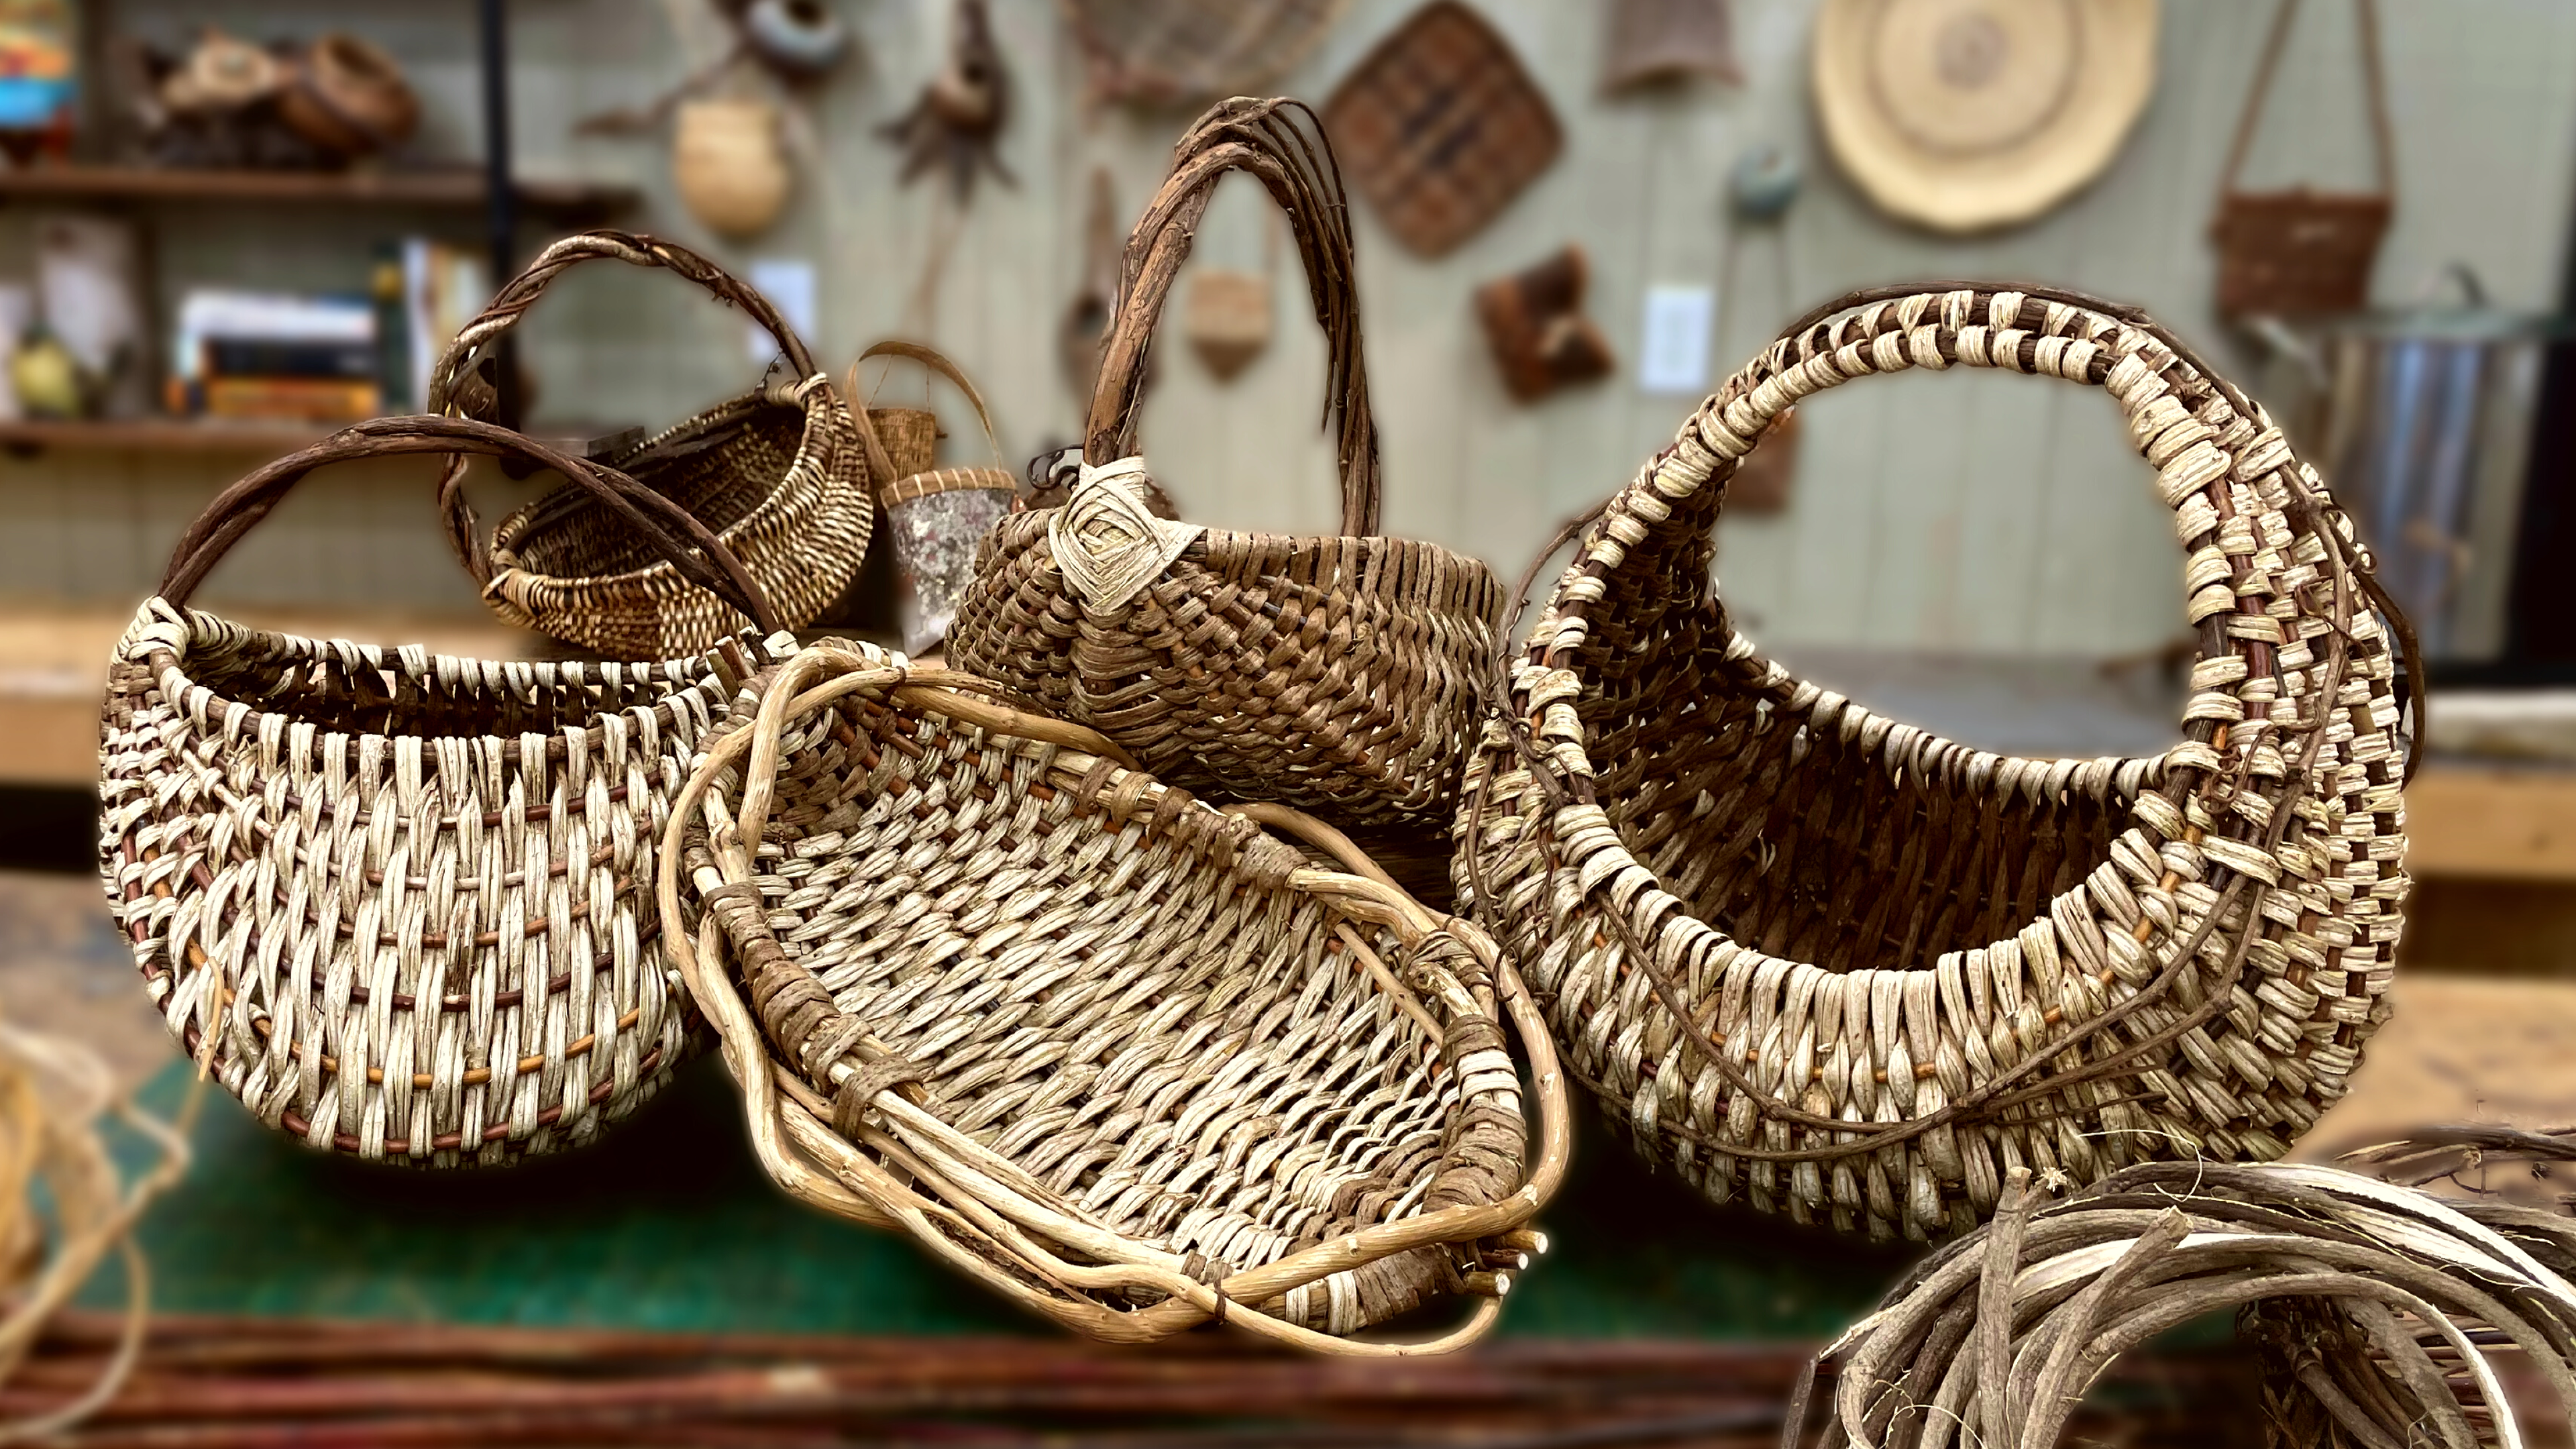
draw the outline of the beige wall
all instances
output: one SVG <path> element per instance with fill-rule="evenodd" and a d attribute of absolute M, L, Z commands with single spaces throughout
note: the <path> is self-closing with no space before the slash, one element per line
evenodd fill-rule
<path fill-rule="evenodd" d="M 1579 239 L 1597 261 L 1595 313 L 1624 358 L 1633 356 L 1645 285 L 1720 280 L 1724 168 L 1746 144 L 1777 140 L 1806 159 L 1812 184 L 1787 223 L 1788 296 L 1780 295 L 1775 238 L 1746 237 L 1717 355 L 1729 366 L 1803 305 L 1859 283 L 1958 275 L 2053 280 L 2147 305 L 2188 333 L 2211 339 L 2206 222 L 2218 167 L 2271 7 L 2236 0 L 2166 0 L 2157 97 L 2121 157 L 2092 189 L 2038 224 L 1971 242 L 1939 239 L 1885 222 L 1835 174 L 1807 117 L 1806 50 L 1813 0 L 1734 0 L 1747 83 L 1615 101 L 1597 96 L 1600 7 L 1561 0 L 1480 0 L 1528 60 L 1569 125 L 1567 155 L 1490 228 L 1438 263 L 1412 258 L 1359 206 L 1368 352 L 1388 457 L 1388 527 L 1476 551 L 1512 573 L 1563 515 L 1626 479 L 1693 401 L 1641 395 L 1625 375 L 1527 410 L 1504 399 L 1468 310 L 1473 285 Z M 1017 88 L 1005 154 L 1019 184 L 982 188 L 959 219 L 928 184 L 897 188 L 894 154 L 871 130 L 908 104 L 942 43 L 948 0 L 843 0 L 866 40 L 866 59 L 796 110 L 813 155 L 790 216 L 754 245 L 715 245 L 670 201 L 658 142 L 573 139 L 573 116 L 647 98 L 690 65 L 696 0 L 518 0 L 518 151 L 528 172 L 633 177 L 653 194 L 638 224 L 740 259 L 804 255 L 824 269 L 819 353 L 838 360 L 899 327 L 919 331 L 966 363 L 994 399 L 1012 458 L 1073 434 L 1079 407 L 1057 372 L 1054 327 L 1078 280 L 1085 174 L 1109 166 L 1124 215 L 1143 204 L 1187 115 L 1097 111 L 1082 102 L 1080 63 L 1048 0 L 993 0 Z M 1725 523 L 1719 570 L 1745 624 L 1772 645 L 1905 646 L 2007 653 L 2115 653 L 2152 645 L 2180 628 L 2175 549 L 2104 400 L 2032 379 L 1954 373 L 1873 381 L 1812 405 L 1795 501 L 1784 516 Z M 2576 149 L 2576 8 L 2557 0 L 2385 0 L 2401 200 L 2377 279 L 2383 300 L 2404 301 L 2444 261 L 2468 260 L 2508 305 L 2553 302 Z M 1281 278 L 1281 339 L 1232 385 L 1218 385 L 1171 339 L 1144 425 L 1148 456 L 1198 520 L 1316 530 L 1332 518 L 1328 455 L 1318 431 L 1321 353 L 1294 277 Z M 662 421 L 747 379 L 739 322 L 651 277 L 576 275 L 530 326 L 548 414 L 579 423 Z M 189 509 L 227 479 L 221 464 L 56 455 L 0 459 L 0 587 L 133 596 Z M 243 597 L 310 598 L 371 589 L 399 603 L 468 603 L 410 474 L 387 471 L 290 506 L 218 585 Z M 2358 182 L 2365 170 L 2348 7 L 2317 0 L 2296 39 L 2249 179 Z M 470 7 L 459 0 L 341 4 L 234 4 L 252 35 L 315 29 L 333 15 L 418 55 L 435 145 L 473 150 Z M 281 235 L 265 216 L 164 228 L 164 279 L 324 276 L 396 222 L 320 217 Z M 1319 99 L 1414 0 L 1353 0 L 1339 26 L 1281 88 Z M 1212 212 L 1198 255 L 1223 266 L 1259 266 L 1263 203 L 1238 183 Z M 143 23 L 171 26 L 226 6 L 123 3 Z M 949 258 L 925 306 L 915 288 L 934 249 Z M 13 218 L 0 212 L 0 267 L 9 264 Z"/>

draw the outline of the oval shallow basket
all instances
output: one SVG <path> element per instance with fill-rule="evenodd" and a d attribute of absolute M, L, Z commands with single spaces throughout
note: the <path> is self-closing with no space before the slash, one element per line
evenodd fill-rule
<path fill-rule="evenodd" d="M 747 634 L 704 656 L 625 665 L 483 660 L 262 632 L 185 606 L 216 561 L 305 475 L 332 462 L 400 454 L 512 455 L 559 471 L 750 618 L 767 607 L 712 534 L 652 490 L 497 428 L 454 418 L 395 418 L 362 424 L 264 468 L 222 494 L 182 537 L 160 590 L 139 609 L 110 666 L 100 759 L 101 873 L 114 917 L 174 1038 L 263 1121 L 318 1148 L 425 1166 L 495 1165 L 584 1143 L 656 1092 L 693 1041 L 692 1012 L 665 965 L 651 875 L 668 805 L 703 730 L 724 713 L 740 679 L 792 648 L 791 636 Z"/>
<path fill-rule="evenodd" d="M 694 920 L 681 969 L 726 1048 L 762 1162 L 792 1194 L 846 1216 L 903 1230 L 940 1258 L 1012 1300 L 1104 1340 L 1151 1341 L 1215 1318 L 1303 1346 L 1352 1352 L 1432 1352 L 1488 1329 L 1535 1236 L 1522 1231 L 1561 1178 L 1568 1129 L 1565 1090 L 1535 1005 L 1481 931 L 1415 905 L 1333 832 L 1277 805 L 1225 814 L 1117 763 L 1115 747 L 1089 730 L 1016 712 L 970 694 L 993 686 L 856 645 L 809 649 L 761 684 L 757 716 L 714 742 L 678 803 L 662 872 L 667 920 Z M 1475 1300 L 1463 1325 L 1427 1343 L 1369 1343 L 1348 1336 L 1452 1294 Z M 1252 815 L 1298 827 L 1353 868 L 1332 868 L 1258 827 Z M 1516 1038 L 1530 1066 L 1529 1101 L 1509 1043 Z"/>
<path fill-rule="evenodd" d="M 796 332 L 760 293 L 687 248 L 649 236 L 602 230 L 558 240 L 497 295 L 483 314 L 463 328 L 432 371 L 427 408 L 485 418 L 493 407 L 500 343 L 558 275 L 581 262 L 604 259 L 669 270 L 749 315 L 777 340 L 787 374 L 640 441 L 611 449 L 596 459 L 678 503 L 713 530 L 758 581 L 783 628 L 802 628 L 839 597 L 861 568 L 873 524 L 875 480 L 855 420 Z M 614 658 L 657 658 L 697 652 L 746 625 L 740 611 L 678 572 L 588 491 L 565 487 L 512 512 L 495 530 L 488 553 L 465 555 L 490 607 L 505 621 Z"/>
<path fill-rule="evenodd" d="M 2009 1167 L 2091 1180 L 2144 1157 L 2276 1157 L 2334 1101 L 2381 1021 L 2405 892 L 2392 622 L 2345 520 L 2266 415 L 2142 317 L 2061 293 L 1967 290 L 1861 295 L 1810 316 L 1728 383 L 1591 525 L 1510 678 L 1510 724 L 1494 723 L 1470 767 L 1455 875 L 1546 1005 L 1570 1065 L 1641 1149 L 1710 1196 L 1878 1234 L 1947 1235 L 1990 1215 Z M 2158 758 L 2042 761 L 1997 757 L 1901 724 L 1790 675 L 1735 630 L 1715 590 L 1710 536 L 1727 480 L 1772 419 L 1805 395 L 1876 372 L 1990 366 L 2104 388 L 2119 406 L 2176 522 L 2198 646 L 2180 745 Z"/>
<path fill-rule="evenodd" d="M 1446 824 L 1485 683 L 1502 648 L 1502 587 L 1485 564 L 1425 541 L 1379 537 L 1378 448 L 1362 359 L 1347 199 L 1328 142 L 1302 104 L 1236 99 L 1209 110 L 1176 147 L 1173 170 L 1129 239 L 1118 306 L 1090 408 L 1085 463 L 1065 506 L 1008 518 L 989 536 L 949 634 L 948 658 L 1120 743 L 1148 770 L 1179 786 L 1327 811 L 1338 825 Z M 1150 347 L 1171 288 L 1219 181 L 1237 169 L 1258 178 L 1289 218 L 1331 358 L 1326 417 L 1337 429 L 1345 537 L 1304 537 L 1216 530 L 1154 517 L 1136 437 Z"/>

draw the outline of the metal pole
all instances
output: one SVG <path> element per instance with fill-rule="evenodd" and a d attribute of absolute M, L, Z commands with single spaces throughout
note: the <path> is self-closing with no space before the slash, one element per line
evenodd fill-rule
<path fill-rule="evenodd" d="M 496 291 L 515 274 L 516 197 L 512 169 L 506 0 L 479 0 L 480 45 L 485 156 L 486 220 L 491 284 Z M 514 338 L 504 335 L 496 359 L 497 422 L 515 429 L 522 422 Z"/>

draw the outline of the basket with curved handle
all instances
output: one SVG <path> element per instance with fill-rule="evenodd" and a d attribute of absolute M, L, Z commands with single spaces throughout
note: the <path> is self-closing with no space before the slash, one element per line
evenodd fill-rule
<path fill-rule="evenodd" d="M 607 467 L 565 456 L 510 431 L 464 419 L 406 416 L 365 422 L 259 470 L 222 493 L 180 537 L 159 591 L 139 609 L 109 668 L 100 758 L 101 872 L 116 923 L 175 1039 L 263 1121 L 318 1148 L 428 1166 L 497 1165 L 587 1142 L 656 1092 L 697 1038 L 685 1001 L 670 989 L 650 883 L 661 823 L 702 728 L 723 713 L 739 681 L 791 649 L 756 581 L 715 534 L 677 505 Z M 329 464 L 407 454 L 448 456 L 442 494 L 450 530 L 476 558 L 474 518 L 454 486 L 466 454 L 509 456 L 556 470 L 694 582 L 769 631 L 727 639 L 709 656 L 601 664 L 475 659 L 254 630 L 184 606 L 217 562 L 307 475 Z"/>
<path fill-rule="evenodd" d="M 502 290 L 453 340 L 432 369 L 426 405 L 431 412 L 484 418 L 495 404 L 498 346 L 557 278 L 578 264 L 607 259 L 672 272 L 748 315 L 777 339 L 787 374 L 598 459 L 680 505 L 720 536 L 769 596 L 784 627 L 803 627 L 842 594 L 864 561 L 874 515 L 869 460 L 854 417 L 793 328 L 759 292 L 686 247 L 646 235 L 599 229 L 559 240 Z M 617 657 L 653 657 L 699 650 L 741 626 L 741 615 L 672 565 L 588 492 L 562 488 L 517 510 L 497 525 L 490 551 L 500 578 L 485 598 L 505 621 Z"/>
<path fill-rule="evenodd" d="M 1481 1336 L 1537 1239 L 1526 1226 L 1561 1181 L 1569 1126 L 1563 1077 L 1517 970 L 1474 925 L 1430 912 L 1388 884 L 1338 834 L 1278 805 L 1221 813 L 1125 765 L 1119 747 L 1089 729 L 995 704 L 985 682 L 862 647 L 824 643 L 765 677 L 702 757 L 673 811 L 659 879 L 666 921 L 691 921 L 679 969 L 723 1041 L 762 1164 L 796 1197 L 849 1218 L 899 1229 L 970 1278 L 1071 1328 L 1113 1341 L 1150 1342 L 1215 1319 L 1306 1348 L 1363 1353 L 1431 1352 Z M 1367 1343 L 1353 1334 L 1449 1296 L 1473 1302 L 1465 1323 L 1425 1343 Z M 1346 868 L 1324 868 L 1250 818 L 1295 828 Z"/>
<path fill-rule="evenodd" d="M 950 658 L 1118 741 L 1158 776 L 1189 788 L 1324 810 L 1351 824 L 1395 825 L 1445 819 L 1474 722 L 1477 693 L 1499 647 L 1501 586 L 1484 564 L 1426 542 L 1378 537 L 1378 455 L 1362 357 L 1347 203 L 1331 151 L 1311 113 L 1297 102 L 1232 100 L 1212 108 L 1176 146 L 1174 166 L 1128 243 L 1119 302 L 1090 409 L 1085 461 L 1065 506 L 1008 519 L 992 534 L 950 634 Z M 1218 181 L 1237 170 L 1258 179 L 1287 216 L 1329 350 L 1326 419 L 1335 432 L 1345 535 L 1308 538 L 1217 530 L 1153 516 L 1145 461 L 1133 452 L 1147 359 L 1160 314 Z"/>
<path fill-rule="evenodd" d="M 1469 769 L 1455 872 L 1478 915 L 1531 971 L 1574 1068 L 1643 1151 L 1708 1194 L 1879 1234 L 1947 1235 L 1991 1213 L 2008 1167 L 2091 1180 L 2144 1157 L 2276 1157 L 2332 1103 L 2381 1020 L 2404 896 L 2398 615 L 2374 583 L 2348 523 L 2266 414 L 2140 314 L 2073 294 L 1964 284 L 1880 289 L 1818 309 L 1727 383 L 1593 523 L 1511 673 L 1507 720 L 1491 723 Z M 1896 722 L 1789 674 L 1734 629 L 1712 580 L 1710 535 L 1728 479 L 1777 414 L 1811 393 L 1876 373 L 1966 366 L 2066 379 L 2112 395 L 2174 518 L 2199 647 L 2179 745 L 2158 758 L 2045 761 L 1998 757 Z"/>

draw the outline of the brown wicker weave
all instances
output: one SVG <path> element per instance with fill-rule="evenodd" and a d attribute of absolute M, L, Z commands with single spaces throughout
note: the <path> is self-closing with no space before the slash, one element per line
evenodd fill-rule
<path fill-rule="evenodd" d="M 872 1224 L 892 1224 L 987 1286 L 1070 1327 L 1111 1341 L 1153 1341 L 1215 1317 L 1296 1345 L 1352 1352 L 1425 1352 L 1467 1342 L 1488 1328 L 1533 1236 L 1521 1231 L 1561 1178 L 1569 1122 L 1563 1083 L 1534 1003 L 1480 930 L 1430 913 L 1381 880 L 1344 839 L 1278 805 L 1223 814 L 1120 764 L 1117 747 L 1089 730 L 1013 711 L 969 694 L 992 686 L 861 646 L 826 642 L 767 677 L 704 757 L 676 805 L 660 878 L 666 920 L 697 922 L 675 954 L 741 1083 L 759 1157 L 798 1198 Z M 1480 1297 L 1464 1325 L 1426 1344 L 1366 1344 L 1346 1336 L 1438 1298 Z M 1331 870 L 1256 826 L 1256 818 L 1300 827 L 1350 867 Z M 1531 1066 L 1532 1112 L 1501 1023 L 1506 1012 Z"/>
<path fill-rule="evenodd" d="M 1014 516 L 992 533 L 949 636 L 949 659 L 1115 739 L 1150 771 L 1180 786 L 1328 810 L 1338 822 L 1366 824 L 1445 816 L 1473 730 L 1477 691 L 1499 650 L 1501 586 L 1484 564 L 1426 542 L 1372 537 L 1379 511 L 1378 461 L 1362 356 L 1346 204 L 1330 149 L 1302 104 L 1236 99 L 1209 110 L 1176 147 L 1174 169 L 1128 242 L 1121 301 L 1093 400 L 1082 477 L 1065 507 Z M 1251 172 L 1288 214 L 1331 354 L 1327 420 L 1337 427 L 1345 538 L 1304 538 L 1206 529 L 1155 518 L 1145 502 L 1146 464 L 1134 454 L 1146 359 L 1166 299 L 1217 183 L 1232 170 Z"/>
<path fill-rule="evenodd" d="M 768 612 L 740 565 L 686 512 L 632 481 L 481 423 L 431 417 L 370 421 L 262 469 L 223 493 L 181 538 L 160 591 L 139 610 L 110 667 L 101 752 L 101 870 L 114 916 L 174 1037 L 263 1121 L 322 1149 L 431 1166 L 497 1164 L 586 1142 L 655 1092 L 692 1040 L 688 1012 L 663 963 L 651 878 L 666 806 L 699 735 L 749 673 L 793 641 L 726 640 L 720 655 L 655 663 L 587 665 L 478 660 L 257 632 L 184 607 L 208 569 L 306 474 L 335 461 L 402 454 L 514 455 L 559 470 L 672 557 L 683 573 L 757 619 Z"/>
<path fill-rule="evenodd" d="M 2335 1101 L 2381 1020 L 2406 889 L 2391 639 L 2350 526 L 2266 415 L 2141 316 L 2064 294 L 1964 288 L 1859 294 L 1800 323 L 1725 386 L 1592 525 L 1511 676 L 1508 710 L 1470 762 L 1456 876 L 1546 1004 L 1571 1066 L 1641 1147 L 1712 1198 L 1915 1237 L 1963 1230 L 1994 1209 L 2003 1170 L 2019 1164 L 2088 1181 L 2141 1158 L 2273 1158 Z M 2199 649 L 2180 745 L 2157 759 L 2002 759 L 1900 724 L 1789 675 L 1734 629 L 1714 587 L 1710 535 L 1729 475 L 1771 419 L 1804 395 L 1871 373 L 1987 365 L 2103 387 L 2118 402 L 2175 518 Z"/>
<path fill-rule="evenodd" d="M 602 230 L 567 237 L 551 246 L 462 330 L 432 371 L 427 410 L 487 418 L 495 393 L 489 377 L 503 339 L 560 273 L 584 261 L 607 259 L 670 270 L 746 313 L 772 334 L 787 362 L 787 375 L 597 459 L 678 503 L 716 531 L 766 592 L 782 627 L 801 628 L 841 595 L 863 563 L 874 518 L 868 464 L 852 415 L 792 328 L 759 293 L 688 249 L 648 236 Z M 488 552 L 463 555 L 500 618 L 613 658 L 663 658 L 700 651 L 744 625 L 740 612 L 683 577 L 587 491 L 570 487 L 547 494 L 503 520 Z"/>

